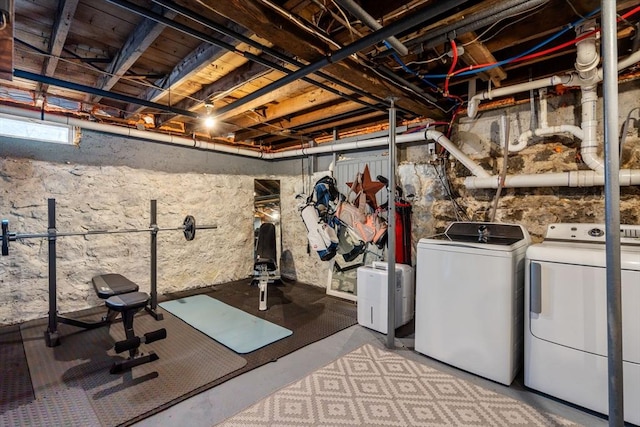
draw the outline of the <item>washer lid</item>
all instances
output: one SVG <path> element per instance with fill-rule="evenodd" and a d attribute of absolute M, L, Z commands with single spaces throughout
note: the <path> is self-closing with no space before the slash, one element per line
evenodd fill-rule
<path fill-rule="evenodd" d="M 510 246 L 529 237 L 527 232 L 521 225 L 496 223 L 472 222 L 452 222 L 446 230 L 445 234 L 451 241 L 465 242 L 484 243 L 496 245 Z"/>
<path fill-rule="evenodd" d="M 419 241 L 419 246 L 423 246 L 426 244 L 439 244 L 451 246 L 456 246 L 497 251 L 511 251 L 517 248 L 531 243 L 530 237 L 527 231 L 523 226 L 515 224 L 490 223 L 480 222 L 453 222 L 448 227 L 445 232 Z"/>

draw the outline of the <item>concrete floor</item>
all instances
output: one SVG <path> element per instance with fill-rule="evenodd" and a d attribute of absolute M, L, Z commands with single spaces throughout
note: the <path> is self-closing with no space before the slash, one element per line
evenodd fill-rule
<path fill-rule="evenodd" d="M 187 424 L 192 427 L 212 426 L 239 412 L 272 393 L 324 366 L 339 357 L 346 354 L 367 343 L 385 348 L 386 336 L 357 325 L 355 325 L 329 337 L 305 347 L 274 362 L 264 365 L 171 407 L 153 416 L 139 422 L 134 425 L 140 427 L 170 426 Z M 521 376 L 509 387 L 489 381 L 433 360 L 413 351 L 413 339 L 398 339 L 394 351 L 413 361 L 425 364 L 488 389 L 527 403 L 544 411 L 559 415 L 576 423 L 586 426 L 605 426 L 609 424 L 606 419 L 525 389 L 522 385 Z"/>

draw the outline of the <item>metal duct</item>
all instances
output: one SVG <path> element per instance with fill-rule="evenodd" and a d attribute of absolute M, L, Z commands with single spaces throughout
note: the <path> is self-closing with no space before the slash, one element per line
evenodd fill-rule
<path fill-rule="evenodd" d="M 338 3 L 354 16 L 359 19 L 372 30 L 378 30 L 382 28 L 382 25 L 365 10 L 352 0 L 336 0 Z M 395 36 L 389 36 L 386 40 L 398 53 L 404 56 L 408 54 L 408 48 L 401 43 Z"/>

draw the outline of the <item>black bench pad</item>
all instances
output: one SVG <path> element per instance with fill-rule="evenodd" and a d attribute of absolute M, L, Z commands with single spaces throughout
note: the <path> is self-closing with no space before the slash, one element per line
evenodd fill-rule
<path fill-rule="evenodd" d="M 138 285 L 120 274 L 102 274 L 92 278 L 92 282 L 99 298 L 103 299 L 107 299 L 115 295 L 125 294 L 127 293 L 136 292 L 140 289 Z"/>
<path fill-rule="evenodd" d="M 108 308 L 115 311 L 119 312 L 123 312 L 127 310 L 136 309 L 146 306 L 150 298 L 148 294 L 143 292 L 133 292 L 124 294 L 115 295 L 107 299 L 105 303 Z"/>

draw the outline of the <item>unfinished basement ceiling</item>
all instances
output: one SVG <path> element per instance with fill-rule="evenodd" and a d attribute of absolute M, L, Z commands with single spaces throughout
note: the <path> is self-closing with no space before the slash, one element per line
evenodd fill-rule
<path fill-rule="evenodd" d="M 574 70 L 576 31 L 568 26 L 585 18 L 599 22 L 599 1 L 585 0 L 384 1 L 372 0 L 152 0 L 14 0 L 12 79 L 0 79 L 0 103 L 59 112 L 90 120 L 188 136 L 273 151 L 327 141 L 336 129 L 339 135 L 376 130 L 387 124 L 388 98 L 395 97 L 399 120 L 406 123 L 423 120 L 450 121 L 465 105 L 472 82 L 478 91 Z M 628 15 L 618 22 L 618 56 L 625 57 L 639 46 L 637 1 L 617 1 L 618 13 Z M 501 63 L 482 72 L 454 73 L 471 65 Z M 206 114 L 215 117 L 217 124 L 208 130 L 202 122 Z M 395 35 L 382 41 L 377 35 L 387 29 Z M 638 69 L 623 70 L 633 78 Z"/>

